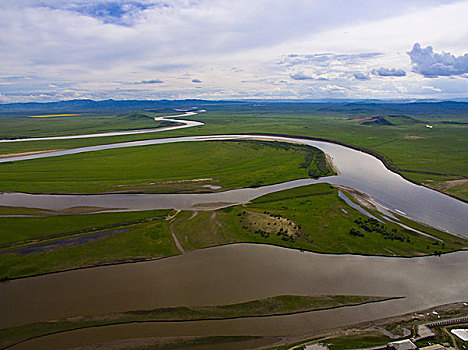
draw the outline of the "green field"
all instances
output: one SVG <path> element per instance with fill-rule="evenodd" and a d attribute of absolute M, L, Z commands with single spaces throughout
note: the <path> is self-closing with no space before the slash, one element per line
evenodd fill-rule
<path fill-rule="evenodd" d="M 280 104 L 270 108 L 250 106 L 248 109 L 237 106 L 213 108 L 207 112 L 188 118 L 204 122 L 204 126 L 155 134 L 120 136 L 71 140 L 23 142 L 15 143 L 0 143 L 0 154 L 6 154 L 68 148 L 126 141 L 178 136 L 239 133 L 271 133 L 323 138 L 333 140 L 378 153 L 396 170 L 408 178 L 463 199 L 468 200 L 468 164 L 466 160 L 468 153 L 466 141 L 468 137 L 468 127 L 463 124 L 448 124 L 444 122 L 454 119 L 463 122 L 468 121 L 468 115 L 447 115 L 419 114 L 415 118 L 385 117 L 392 125 L 371 124 L 363 126 L 363 121 L 356 118 L 363 118 L 373 115 L 362 112 L 337 111 L 323 111 L 298 104 Z M 55 129 L 52 123 L 48 128 L 39 129 L 38 134 L 48 135 Z M 433 129 L 425 128 L 426 124 L 434 125 Z M 21 136 L 32 136 L 26 133 Z M 28 122 L 33 118 L 26 118 Z"/>
<path fill-rule="evenodd" d="M 335 338 L 324 340 L 319 343 L 324 344 L 331 350 L 342 350 L 358 348 L 363 348 L 384 345 L 391 341 L 391 339 L 377 332 L 372 332 L 365 335 L 355 335 L 339 338 Z"/>
<path fill-rule="evenodd" d="M 338 195 L 337 189 L 326 184 L 317 184 L 274 193 L 259 198 L 246 205 L 211 211 L 198 212 L 196 216 L 191 212 L 183 212 L 176 217 L 172 224 L 173 229 L 179 240 L 186 250 L 192 250 L 217 245 L 240 242 L 246 242 L 270 244 L 317 252 L 341 254 L 345 253 L 369 255 L 400 256 L 410 256 L 449 252 L 467 247 L 468 241 L 401 218 L 405 224 L 441 239 L 444 243 L 405 229 L 391 222 L 380 223 L 364 222 L 368 219 L 346 204 Z M 351 229 L 359 233 L 364 236 L 350 234 Z M 378 213 L 372 212 L 375 216 L 379 217 Z"/>
<path fill-rule="evenodd" d="M 37 137 L 75 135 L 139 129 L 154 128 L 161 126 L 161 122 L 155 122 L 153 118 L 157 116 L 162 116 L 167 114 L 146 112 L 141 111 L 117 115 L 107 114 L 98 115 L 90 113 L 79 113 L 76 115 L 51 117 L 33 118 L 28 115 L 4 116 L 0 116 L 0 139 L 10 139 L 30 137 Z M 31 113 L 31 116 L 40 115 L 43 113 Z M 178 113 L 172 112 L 167 115 L 175 115 Z"/>
<path fill-rule="evenodd" d="M 72 155 L 0 164 L 0 191 L 15 191 L 33 193 L 112 193 L 129 192 L 152 193 L 203 192 L 211 191 L 208 186 L 220 186 L 220 190 L 245 187 L 255 187 L 302 178 L 323 176 L 334 174 L 327 164 L 323 152 L 313 147 L 275 142 L 249 141 L 216 141 L 212 142 L 189 142 L 108 150 Z"/>
<path fill-rule="evenodd" d="M 260 317 L 276 315 L 283 315 L 314 311 L 383 301 L 393 299 L 388 297 L 339 295 L 323 296 L 280 295 L 272 297 L 235 304 L 196 307 L 177 307 L 149 310 L 139 310 L 103 315 L 75 317 L 71 319 L 37 323 L 2 329 L 0 329 L 0 348 L 4 348 L 30 339 L 55 333 L 85 328 L 139 322 L 180 321 L 217 320 L 252 317 Z"/>
<path fill-rule="evenodd" d="M 166 216 L 170 214 L 169 210 L 120 213 L 109 213 L 78 215 L 66 215 L 39 217 L 0 217 L 0 280 L 89 266 L 101 265 L 135 261 L 151 258 L 156 258 L 179 254 L 166 223 Z"/>

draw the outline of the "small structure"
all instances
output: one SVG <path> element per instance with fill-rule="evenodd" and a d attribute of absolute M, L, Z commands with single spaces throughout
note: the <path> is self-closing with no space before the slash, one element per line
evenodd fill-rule
<path fill-rule="evenodd" d="M 435 344 L 433 345 L 428 346 L 424 347 L 418 349 L 421 350 L 443 350 L 454 349 L 452 348 L 448 348 L 442 345 L 438 344 Z"/>
<path fill-rule="evenodd" d="M 404 340 L 392 342 L 387 344 L 387 349 L 390 350 L 413 350 L 417 349 L 417 347 L 411 340 L 407 339 L 408 340 Z"/>
<path fill-rule="evenodd" d="M 468 329 L 464 328 L 466 329 L 453 329 L 452 328 L 451 333 L 455 335 L 459 338 L 465 342 L 467 342 L 468 340 Z"/>
<path fill-rule="evenodd" d="M 435 335 L 429 327 L 425 325 L 418 325 L 417 328 L 417 335 L 419 335 L 412 340 L 420 340 L 435 336 Z"/>
<path fill-rule="evenodd" d="M 433 127 L 434 126 L 428 124 L 424 126 L 427 128 L 428 128 L 432 129 Z"/>
<path fill-rule="evenodd" d="M 312 343 L 314 344 L 309 344 L 305 346 L 305 350 L 329 350 L 329 348 L 325 345 L 318 343 Z"/>

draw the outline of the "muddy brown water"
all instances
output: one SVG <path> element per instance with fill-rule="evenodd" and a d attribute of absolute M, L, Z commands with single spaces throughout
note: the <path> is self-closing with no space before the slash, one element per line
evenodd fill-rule
<path fill-rule="evenodd" d="M 398 258 L 318 254 L 265 245 L 236 244 L 199 250 L 187 254 L 155 261 L 79 270 L 11 281 L 0 286 L 0 327 L 77 316 L 185 305 L 220 305 L 241 302 L 276 295 L 291 294 L 308 295 L 341 294 L 388 296 L 405 296 L 404 299 L 353 307 L 287 316 L 217 321 L 139 324 L 132 324 L 75 331 L 42 338 L 34 341 L 37 346 L 61 341 L 66 347 L 130 337 L 212 335 L 291 335 L 312 334 L 323 330 L 400 314 L 441 304 L 468 300 L 468 252 L 457 252 L 440 257 Z"/>

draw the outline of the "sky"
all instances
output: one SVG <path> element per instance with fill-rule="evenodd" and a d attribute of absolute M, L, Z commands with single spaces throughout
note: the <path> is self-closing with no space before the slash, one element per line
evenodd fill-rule
<path fill-rule="evenodd" d="M 77 99 L 231 99 L 444 99 L 468 98 L 468 1 L 434 0 L 137 0 L 66 0 L 0 0 L 0 103 L 21 102 L 42 102 Z"/>

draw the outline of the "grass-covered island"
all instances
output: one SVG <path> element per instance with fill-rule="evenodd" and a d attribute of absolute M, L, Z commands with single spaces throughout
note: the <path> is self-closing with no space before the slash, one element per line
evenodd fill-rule
<path fill-rule="evenodd" d="M 204 320 L 226 320 L 239 318 L 262 317 L 281 315 L 286 315 L 345 307 L 349 307 L 397 299 L 400 297 L 389 297 L 342 295 L 307 296 L 289 295 L 282 295 L 235 304 L 195 307 L 177 307 L 147 310 L 137 310 L 103 315 L 85 316 L 80 316 L 67 319 L 36 323 L 2 329 L 0 329 L 0 350 L 28 340 L 52 334 L 85 328 L 124 324 L 128 323 L 197 321 Z"/>
<path fill-rule="evenodd" d="M 176 236 L 184 251 L 188 251 L 212 246 L 242 242 L 268 244 L 315 252 L 338 254 L 354 254 L 410 257 L 431 254 L 440 254 L 468 248 L 468 239 L 451 235 L 411 221 L 403 217 L 398 217 L 401 223 L 426 234 L 421 234 L 389 221 L 371 207 L 365 209 L 379 220 L 370 218 L 349 206 L 339 195 L 338 189 L 327 184 L 316 184 L 270 194 L 256 199 L 250 203 L 217 210 L 199 211 L 182 211 L 160 210 L 138 212 L 48 215 L 37 217 L 0 217 L 0 278 L 4 280 L 82 267 L 138 261 L 180 254 L 172 235 Z M 13 208 L 3 208 L 11 213 Z M 354 200 L 351 191 L 348 196 Z"/>

